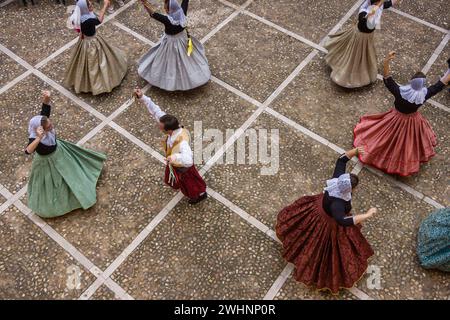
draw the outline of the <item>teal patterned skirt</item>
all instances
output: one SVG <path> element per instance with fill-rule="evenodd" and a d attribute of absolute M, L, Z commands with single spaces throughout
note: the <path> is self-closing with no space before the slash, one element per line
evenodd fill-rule
<path fill-rule="evenodd" d="M 46 218 L 57 217 L 79 208 L 86 209 L 92 206 L 96 203 L 96 184 L 103 167 L 103 162 L 107 159 L 104 154 L 89 150 L 63 140 L 58 139 L 56 151 L 48 155 L 34 155 L 30 177 L 28 184 L 28 206 L 38 215 Z"/>
<path fill-rule="evenodd" d="M 450 207 L 448 207 L 434 212 L 427 217 L 421 224 L 419 229 L 417 251 L 418 257 L 423 268 L 430 269 L 438 269 L 443 271 L 450 272 Z"/>

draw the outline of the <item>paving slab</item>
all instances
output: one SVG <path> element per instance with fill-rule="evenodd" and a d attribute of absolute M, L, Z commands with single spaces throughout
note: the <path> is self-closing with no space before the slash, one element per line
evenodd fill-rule
<path fill-rule="evenodd" d="M 417 231 L 421 221 L 436 209 L 416 199 L 409 194 L 364 169 L 360 175 L 360 184 L 353 197 L 353 208 L 355 213 L 363 213 L 371 207 L 376 207 L 378 211 L 374 218 L 364 223 L 362 231 L 373 248 L 375 253 L 369 262 L 373 269 L 358 284 L 359 288 L 375 299 L 447 299 L 450 294 L 450 280 L 445 273 L 422 269 L 419 265 L 416 253 L 417 238 Z M 372 280 L 377 274 L 379 269 L 380 286 L 378 290 Z"/>
<path fill-rule="evenodd" d="M 0 216 L 0 237 L 2 245 L 0 247 L 0 299 L 7 299 L 42 300 L 65 299 L 77 299 L 96 278 L 86 270 L 71 256 L 66 252 L 14 207 L 10 207 L 5 213 Z"/>
<path fill-rule="evenodd" d="M 352 294 L 347 290 L 340 290 L 339 293 L 334 295 L 330 293 L 323 291 L 319 291 L 309 288 L 301 283 L 297 282 L 291 275 L 286 281 L 283 286 L 275 297 L 274 300 L 357 300 L 358 298 Z"/>
<path fill-rule="evenodd" d="M 17 7 L 11 6 L 6 9 L 0 10 L 0 28 L 2 31 L 0 35 L 0 43 L 12 51 L 17 55 L 32 65 L 36 64 L 64 45 L 68 42 L 77 37 L 76 31 L 70 30 L 66 27 L 66 20 L 68 15 L 64 6 L 58 5 L 52 1 L 42 1 L 38 5 L 26 7 Z"/>
<path fill-rule="evenodd" d="M 15 78 L 19 76 L 26 71 L 26 69 L 18 63 L 16 62 L 7 55 L 3 53 L 0 52 L 0 89 L 9 82 L 13 80 Z"/>
<path fill-rule="evenodd" d="M 297 34 L 318 44 L 331 30 L 347 12 L 351 8 L 355 2 L 354 0 L 335 1 L 321 0 L 312 2 L 305 0 L 287 0 L 276 2 L 268 0 L 254 0 L 248 10 L 288 30 Z"/>
<path fill-rule="evenodd" d="M 448 14 L 442 14 L 444 8 L 449 4 L 444 0 L 439 0 L 433 1 L 433 4 L 431 6 L 429 1 L 425 0 L 411 0 L 407 1 L 402 1 L 394 7 L 406 13 L 433 24 L 448 30 L 450 27 L 450 18 Z"/>
<path fill-rule="evenodd" d="M 240 14 L 211 38 L 206 44 L 211 71 L 217 77 L 261 102 L 268 98 L 271 93 L 281 84 L 308 55 L 312 50 L 307 45 L 256 20 L 245 15 Z"/>
<path fill-rule="evenodd" d="M 136 299 L 262 299 L 284 267 L 284 263 L 280 255 L 280 245 L 255 228 L 249 225 L 237 215 L 213 199 L 209 199 L 200 204 L 193 210 L 185 203 L 180 203 L 168 216 L 128 258 L 122 266 L 113 274 L 113 278 Z"/>

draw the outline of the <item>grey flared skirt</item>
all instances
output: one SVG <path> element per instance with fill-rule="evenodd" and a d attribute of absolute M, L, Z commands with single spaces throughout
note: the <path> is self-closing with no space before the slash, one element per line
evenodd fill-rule
<path fill-rule="evenodd" d="M 375 32 L 369 33 L 360 32 L 356 25 L 342 32 L 331 35 L 329 40 L 325 47 L 328 51 L 325 59 L 328 65 L 332 68 L 331 79 L 340 86 L 348 88 L 355 88 L 367 85 L 376 81 L 378 72 L 376 51 L 374 41 L 374 36 Z"/>
<path fill-rule="evenodd" d="M 121 50 L 107 43 L 100 35 L 90 37 L 86 37 L 78 41 L 72 53 L 65 77 L 65 85 L 69 87 L 73 87 L 76 93 L 85 92 L 92 92 L 93 96 L 103 93 L 110 92 L 121 83 L 126 74 L 128 65 L 125 53 Z"/>
<path fill-rule="evenodd" d="M 203 85 L 209 81 L 211 74 L 203 45 L 196 39 L 192 37 L 194 49 L 190 57 L 187 54 L 187 35 L 184 30 L 176 35 L 164 35 L 158 44 L 147 52 L 139 61 L 138 74 L 149 83 L 153 86 L 169 91 L 183 90 L 183 91 L 192 89 Z"/>

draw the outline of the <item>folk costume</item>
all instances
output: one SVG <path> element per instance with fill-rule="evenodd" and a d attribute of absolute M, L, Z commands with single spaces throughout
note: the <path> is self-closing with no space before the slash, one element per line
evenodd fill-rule
<path fill-rule="evenodd" d="M 345 173 L 346 163 L 350 160 L 343 154 L 337 161 L 333 176 L 327 183 L 324 193 L 311 196 L 303 196 L 293 203 L 281 210 L 277 217 L 276 232 L 283 245 L 284 251 L 283 255 L 285 259 L 295 265 L 294 278 L 308 286 L 313 286 L 319 290 L 327 289 L 336 294 L 340 288 L 351 288 L 363 276 L 368 266 L 368 260 L 373 254 L 373 250 L 360 231 L 361 225 L 355 225 L 350 212 L 352 208 L 351 203 L 351 187 L 350 175 Z"/>
<path fill-rule="evenodd" d="M 436 211 L 432 213 L 425 219 L 422 222 L 419 229 L 418 236 L 417 252 L 421 266 L 427 269 L 437 269 L 443 271 L 450 272 L 450 206 Z"/>
<path fill-rule="evenodd" d="M 102 169 L 106 156 L 103 154 L 86 149 L 64 140 L 57 139 L 55 129 L 46 132 L 35 150 L 28 186 L 28 206 L 38 215 L 45 218 L 58 217 L 79 208 L 88 209 L 96 203 L 96 185 Z M 29 145 L 37 138 L 36 129 L 41 126 L 43 117 L 50 117 L 51 106 L 43 103 L 41 113 L 30 120 L 29 125 Z"/>
<path fill-rule="evenodd" d="M 85 93 L 90 92 L 94 95 L 110 92 L 121 83 L 127 72 L 127 57 L 123 51 L 107 43 L 102 36 L 96 34 L 96 26 L 102 24 L 97 16 L 89 10 L 86 0 L 78 0 L 76 5 L 80 9 L 74 11 L 71 22 L 76 30 L 79 25 L 81 33 L 80 37 L 72 52 L 65 76 L 65 85 L 69 87 L 73 87 L 76 93 L 84 92 Z M 80 22 L 72 21 L 76 19 L 76 15 L 79 15 Z"/>
<path fill-rule="evenodd" d="M 169 7 L 169 15 L 164 15 L 155 12 L 150 16 L 165 25 L 165 33 L 157 45 L 149 50 L 139 61 L 138 74 L 150 84 L 167 91 L 188 90 L 204 85 L 209 81 L 211 74 L 203 45 L 194 37 L 190 36 L 187 30 L 187 13 L 189 0 L 183 0 L 180 6 L 176 0 L 170 0 Z M 188 48 L 189 42 L 191 45 L 192 52 Z"/>
<path fill-rule="evenodd" d="M 174 162 L 166 164 L 164 182 L 174 189 L 179 190 L 189 199 L 190 203 L 196 203 L 206 198 L 206 183 L 200 175 L 195 166 L 193 160 L 193 153 L 190 146 L 190 134 L 185 128 L 181 127 L 173 131 L 171 135 L 167 134 L 162 142 L 163 149 L 166 157 L 173 156 L 177 159 Z M 149 112 L 155 119 L 158 123 L 166 113 L 148 97 L 144 95 L 140 100 L 146 105 Z"/>
<path fill-rule="evenodd" d="M 386 1 L 379 7 L 373 5 L 376 1 L 367 0 L 361 5 L 358 16 L 358 23 L 347 30 L 331 35 L 329 41 L 324 45 L 328 52 L 325 58 L 326 62 L 332 68 L 331 78 L 337 85 L 348 88 L 355 88 L 367 85 L 376 81 L 378 72 L 374 33 L 375 29 L 379 27 L 383 10 L 392 7 L 392 1 Z M 369 17 L 369 15 L 373 10 L 377 10 L 375 14 Z"/>
<path fill-rule="evenodd" d="M 427 88 L 425 78 L 413 78 L 408 85 L 399 86 L 391 76 L 384 79 L 385 86 L 395 98 L 394 103 L 394 108 L 385 113 L 363 116 L 354 129 L 354 146 L 364 146 L 365 154 L 358 156 L 361 162 L 375 167 L 389 174 L 397 174 L 401 176 L 408 176 L 419 172 L 420 164 L 430 160 L 435 154 L 434 148 L 437 144 L 436 136 L 430 124 L 418 111 L 425 101 L 444 89 L 445 85 L 441 80 Z"/>

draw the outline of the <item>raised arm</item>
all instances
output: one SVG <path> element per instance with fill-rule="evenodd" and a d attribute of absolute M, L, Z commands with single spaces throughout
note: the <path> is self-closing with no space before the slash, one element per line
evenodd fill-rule
<path fill-rule="evenodd" d="M 150 4 L 147 0 L 140 0 L 140 1 L 143 5 L 145 9 L 149 14 L 150 16 L 154 16 L 153 15 L 156 11 Z"/>
<path fill-rule="evenodd" d="M 384 78 L 388 78 L 390 75 L 390 61 L 394 59 L 395 57 L 395 51 L 390 51 L 386 56 L 384 60 L 384 64 L 383 73 Z"/>
<path fill-rule="evenodd" d="M 100 11 L 98 18 L 99 21 L 102 22 L 103 22 L 106 11 L 110 5 L 110 0 L 104 0 L 104 4 L 101 10 Z"/>
<path fill-rule="evenodd" d="M 165 112 L 161 110 L 161 108 L 157 105 L 148 97 L 142 93 L 141 89 L 137 89 L 133 92 L 139 100 L 145 104 L 150 114 L 154 117 L 157 122 L 159 122 L 160 118 L 166 114 Z"/>
<path fill-rule="evenodd" d="M 50 92 L 48 91 L 43 91 L 42 106 L 41 110 L 40 115 L 45 116 L 48 118 L 49 118 L 51 113 L 50 98 Z"/>
<path fill-rule="evenodd" d="M 32 138 L 29 139 L 29 143 L 25 150 L 26 155 L 27 154 L 31 154 L 34 153 L 45 133 L 43 127 L 41 126 L 37 128 L 36 133 L 37 134 L 36 138 L 32 139 Z"/>
<path fill-rule="evenodd" d="M 427 88 L 427 93 L 425 99 L 428 99 L 435 95 L 444 89 L 445 86 L 449 84 L 450 80 L 450 73 L 448 70 L 447 73 L 438 81 L 433 85 Z"/>
<path fill-rule="evenodd" d="M 183 0 L 181 4 L 181 7 L 185 15 L 187 15 L 189 0 Z"/>
<path fill-rule="evenodd" d="M 344 204 L 340 201 L 334 201 L 331 205 L 330 207 L 332 216 L 336 221 L 339 224 L 343 226 L 347 226 L 354 225 L 354 220 L 352 216 L 346 216 L 345 211 Z"/>
<path fill-rule="evenodd" d="M 362 147 L 358 147 L 347 151 L 339 157 L 336 163 L 335 168 L 333 175 L 333 178 L 337 178 L 343 174 L 345 173 L 346 169 L 347 162 L 353 157 L 364 153 L 364 149 Z"/>

